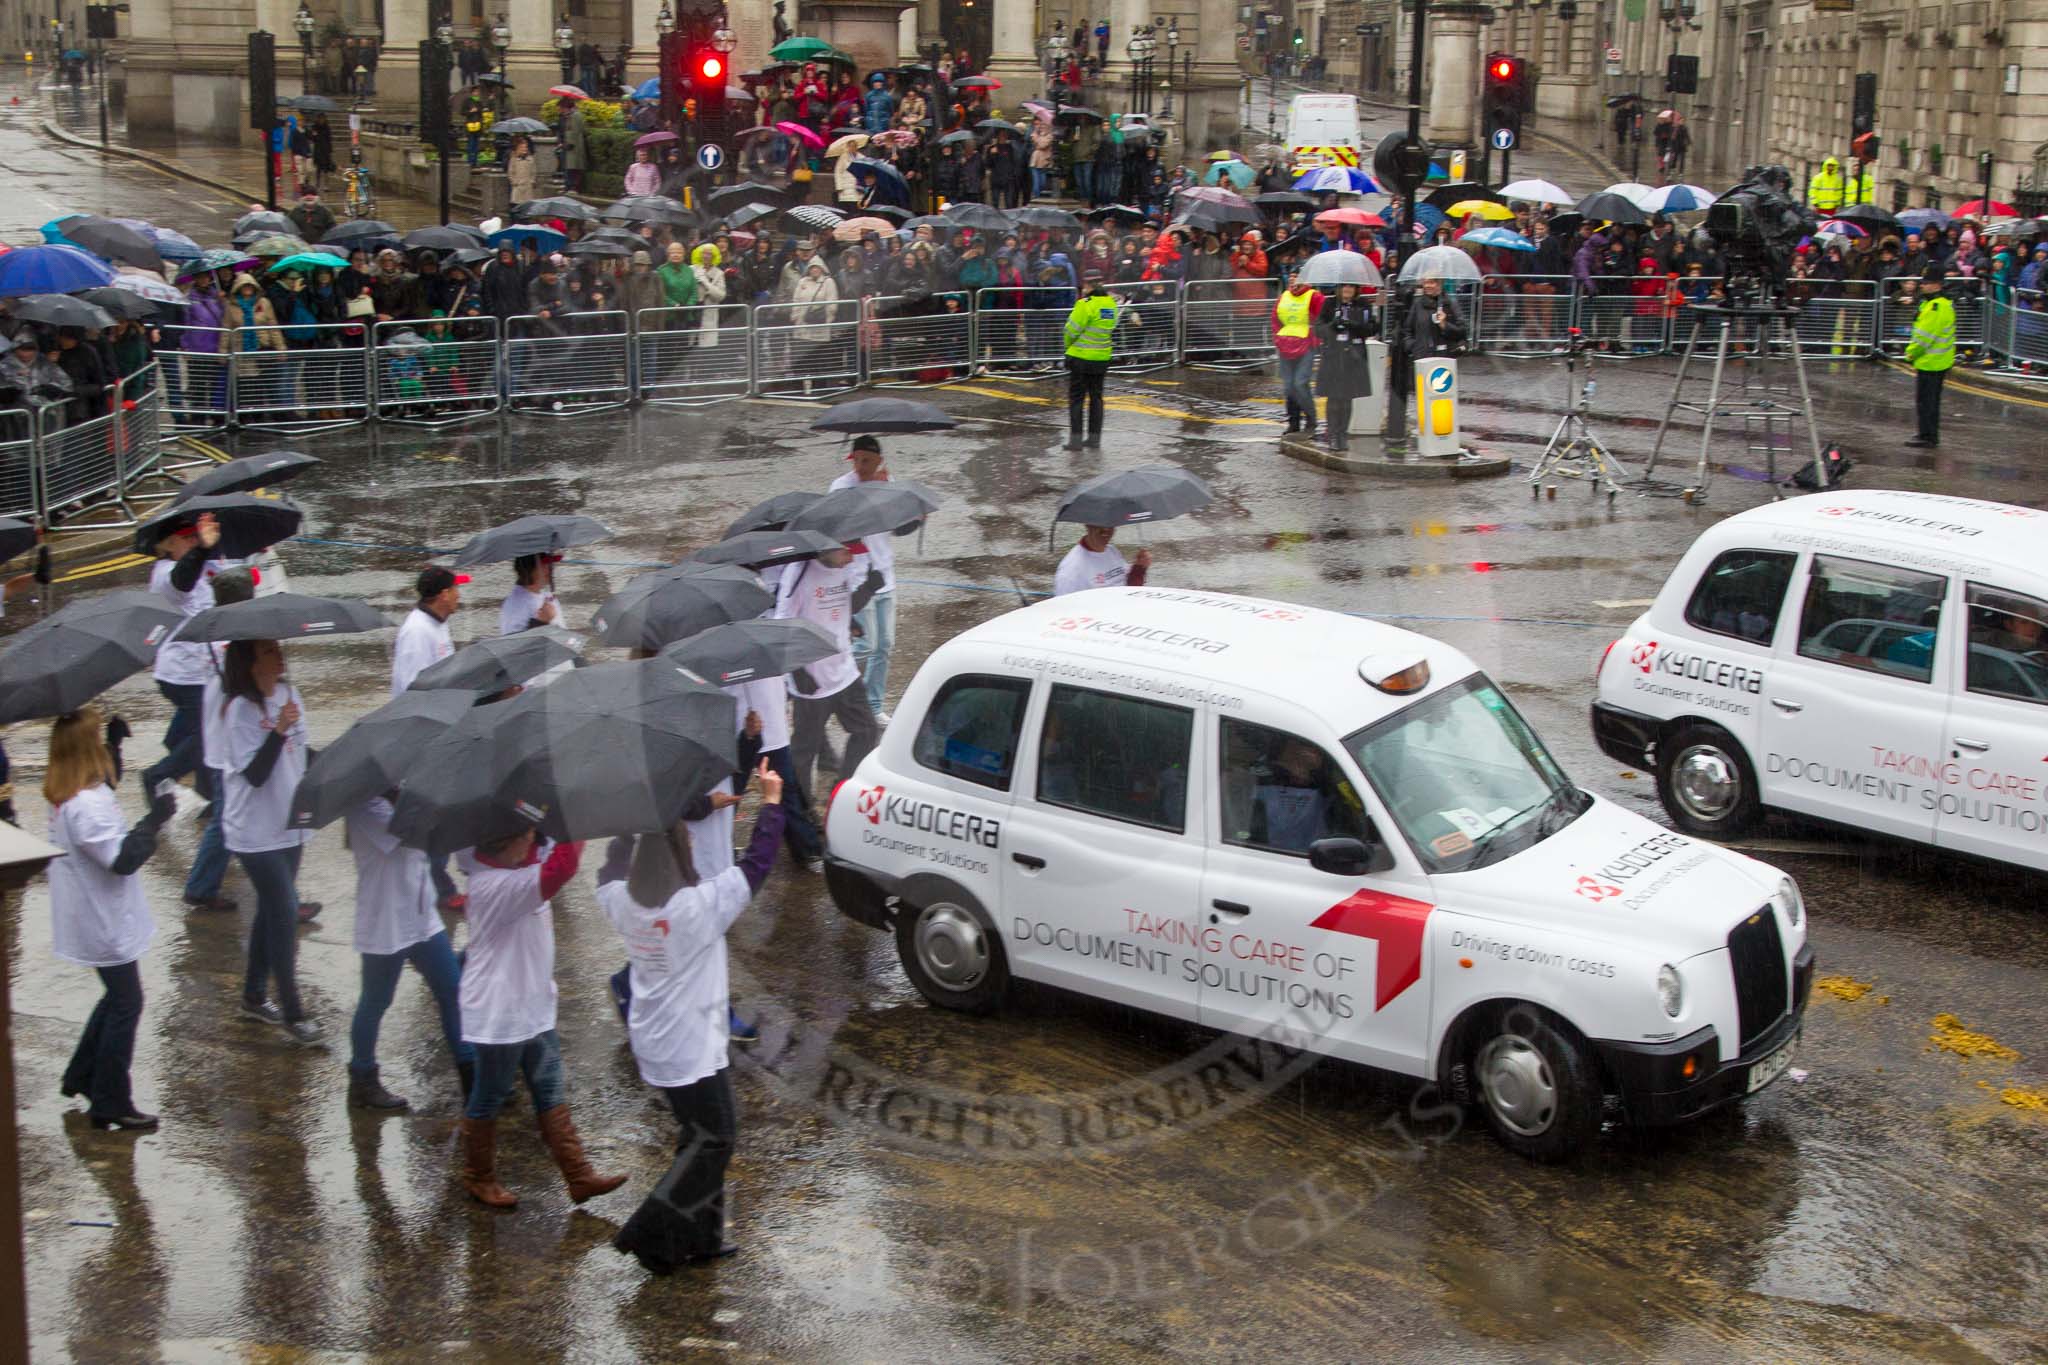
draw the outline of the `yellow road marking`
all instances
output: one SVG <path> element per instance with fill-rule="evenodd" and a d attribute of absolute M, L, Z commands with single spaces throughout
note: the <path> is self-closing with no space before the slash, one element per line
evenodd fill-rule
<path fill-rule="evenodd" d="M 1104 404 L 1105 410 L 1156 416 L 1210 425 L 1275 425 L 1274 419 L 1258 417 L 1206 416 L 1146 403 L 1127 397 L 1108 397 Z M 1018 393 L 968 384 L 953 384 L 944 386 L 950 390 L 1041 406 L 1065 406 L 1065 397 L 1033 393 Z"/>
<path fill-rule="evenodd" d="M 109 573 L 117 572 L 151 562 L 150 556 L 131 553 L 117 556 L 111 559 L 83 566 L 57 577 L 53 581 L 57 583 L 68 583 Z"/>
<path fill-rule="evenodd" d="M 1944 386 L 1975 396 L 2042 409 L 2048 409 L 2048 400 L 2030 398 L 1978 387 L 1956 379 L 1952 369 L 1950 378 Z M 1885 358 L 1882 362 L 1886 367 L 1905 374 L 1917 373 L 1911 367 L 1901 362 Z"/>

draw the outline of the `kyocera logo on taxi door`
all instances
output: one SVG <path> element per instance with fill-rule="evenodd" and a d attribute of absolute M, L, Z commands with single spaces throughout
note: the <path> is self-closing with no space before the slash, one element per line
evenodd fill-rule
<path fill-rule="evenodd" d="M 886 825 L 957 840 L 992 850 L 999 844 L 1000 821 L 919 798 L 888 794 L 885 786 L 862 788 L 855 803 L 856 813 L 875 826 Z"/>
<path fill-rule="evenodd" d="M 1670 647 L 1660 647 L 1658 641 L 1650 640 L 1635 645 L 1629 654 L 1630 663 L 1645 675 L 1661 674 L 1707 685 L 1752 694 L 1760 692 L 1764 677 L 1764 670 Z"/>

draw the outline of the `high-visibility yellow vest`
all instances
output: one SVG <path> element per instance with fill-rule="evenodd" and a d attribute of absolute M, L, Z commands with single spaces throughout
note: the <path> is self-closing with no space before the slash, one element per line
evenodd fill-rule
<path fill-rule="evenodd" d="M 1944 296 L 1937 295 L 1922 302 L 1915 318 L 1905 354 L 1909 362 L 1919 371 L 1946 371 L 1955 364 L 1955 315 L 1952 302 Z"/>
<path fill-rule="evenodd" d="M 1075 305 L 1064 328 L 1065 355 L 1080 359 L 1106 362 L 1112 359 L 1112 339 L 1120 304 L 1119 300 L 1105 293 L 1083 295 Z"/>
<path fill-rule="evenodd" d="M 1279 336 L 1293 338 L 1305 338 L 1309 336 L 1312 317 L 1313 291 L 1304 290 L 1298 293 L 1291 291 L 1283 293 L 1276 302 L 1276 317 L 1279 324 Z"/>

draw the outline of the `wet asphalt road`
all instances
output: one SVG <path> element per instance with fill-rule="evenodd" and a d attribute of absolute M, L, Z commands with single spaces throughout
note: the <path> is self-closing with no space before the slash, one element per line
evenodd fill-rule
<path fill-rule="evenodd" d="M 937 1014 L 911 990 L 886 939 L 839 916 L 815 879 L 782 867 L 733 933 L 735 991 L 766 1037 L 736 1059 L 743 1127 L 731 1188 L 738 1258 L 655 1282 L 605 1243 L 667 1161 L 673 1124 L 634 1074 L 603 985 L 620 952 L 582 880 L 558 900 L 561 1029 L 577 1121 L 600 1164 L 632 1174 L 628 1188 L 573 1212 L 537 1140 L 514 1116 L 501 1126 L 501 1175 L 524 1199 L 510 1216 L 473 1205 L 453 1181 L 454 1082 L 424 989 L 408 980 L 384 1025 L 384 1076 L 416 1109 L 380 1120 L 344 1108 L 343 1048 L 356 985 L 349 858 L 331 830 L 309 847 L 301 888 L 329 908 L 301 940 L 300 975 L 334 1045 L 308 1052 L 234 1016 L 250 893 L 234 871 L 240 915 L 183 917 L 176 894 L 199 831 L 180 817 L 144 875 L 159 921 L 136 1071 L 138 1101 L 166 1121 L 147 1138 L 93 1134 L 56 1090 L 61 1067 L 97 991 L 88 973 L 53 960 L 41 887 L 0 908 L 13 997 L 33 1343 L 37 1360 L 308 1358 L 967 1360 L 2040 1359 L 2048 1265 L 2048 1117 L 2000 1102 L 2000 1088 L 2048 1086 L 2048 955 L 2040 931 L 2041 880 L 1804 825 L 1772 823 L 1756 845 L 1804 884 L 1823 973 L 1871 985 L 1859 1000 L 1817 995 L 1793 1078 L 1736 1112 L 1670 1134 L 1614 1134 L 1577 1167 L 1541 1169 L 1510 1156 L 1476 1125 L 1411 1108 L 1408 1084 L 1328 1062 L 1303 1068 L 1243 1043 L 1040 990 L 990 1020 Z M 1385 615 L 1463 647 L 1507 686 L 1581 783 L 1659 819 L 1651 783 L 1598 754 L 1583 720 L 1595 661 L 1702 526 L 1768 495 L 1733 445 L 1706 506 L 1625 496 L 1612 508 L 1575 487 L 1534 503 L 1521 476 L 1460 485 L 1351 482 L 1278 456 L 1271 378 L 1176 371 L 1114 382 L 1109 451 L 1061 451 L 1062 397 L 1052 386 L 978 381 L 928 395 L 966 422 L 948 436 L 889 438 L 891 468 L 948 496 L 920 546 L 903 546 L 895 693 L 936 643 L 1050 582 L 1045 519 L 1069 482 L 1129 462 L 1177 460 L 1212 481 L 1218 501 L 1201 516 L 1147 530 L 1156 579 Z M 642 566 L 676 560 L 768 492 L 822 485 L 844 467 L 802 403 L 749 402 L 425 433 L 367 428 L 294 442 L 331 462 L 294 486 L 316 540 L 285 549 L 296 589 L 364 597 L 396 618 L 421 555 L 523 512 L 587 511 L 618 531 L 560 577 L 572 624 Z M 1878 439 L 1907 421 L 1907 380 L 1862 365 L 1821 377 L 1824 419 L 1864 460 L 1857 481 L 2041 502 L 2028 411 L 1953 394 L 1948 444 L 1929 462 Z M 290 662 L 320 744 L 385 697 L 389 634 L 292 645 Z M 1556 372 L 1536 361 L 1469 364 L 1470 426 L 1498 448 L 1526 456 L 1555 423 Z M 1644 362 L 1602 370 L 1600 423 L 1626 458 L 1639 458 L 1669 370 Z M 1136 1076 L 1187 1080 L 1200 1097 L 1159 1131 L 1132 1140 L 1104 1118 L 1104 1101 Z M 961 1117 L 974 1105 L 1036 1106 L 1060 1119 L 1031 1151 L 1013 1151 Z M 1931 1018 L 1946 1011 L 2019 1051 L 2014 1062 L 1930 1050 Z M 166 708 L 141 678 L 109 695 L 136 726 L 130 758 L 151 758 Z M 41 829 L 40 736 L 21 726 L 9 737 L 26 825 Z M 490 632 L 508 576 L 486 570 L 454 624 L 458 641 Z"/>

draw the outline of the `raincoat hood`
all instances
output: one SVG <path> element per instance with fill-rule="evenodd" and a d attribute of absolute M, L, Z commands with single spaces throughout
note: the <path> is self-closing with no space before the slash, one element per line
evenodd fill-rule
<path fill-rule="evenodd" d="M 261 292 L 260 287 L 252 275 L 246 271 L 239 271 L 234 275 L 230 291 L 231 295 L 238 292 L 245 285 Z"/>
<path fill-rule="evenodd" d="M 1823 172 L 1833 173 L 1840 171 L 1840 162 L 1835 158 L 1831 156 L 1824 159 L 1822 166 Z"/>

